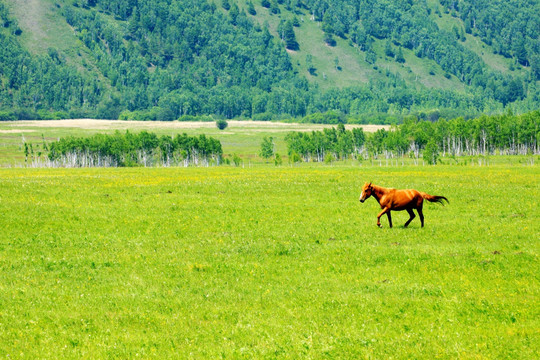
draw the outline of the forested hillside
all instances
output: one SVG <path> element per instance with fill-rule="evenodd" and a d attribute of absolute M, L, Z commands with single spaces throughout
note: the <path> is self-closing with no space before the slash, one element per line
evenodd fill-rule
<path fill-rule="evenodd" d="M 540 5 L 536 2 L 510 1 L 438 1 L 414 0 L 395 2 L 387 0 L 87 0 L 0 0 L 0 109 L 0 119 L 82 117 L 172 120 L 187 116 L 213 115 L 217 117 L 266 119 L 296 117 L 303 118 L 314 113 L 335 111 L 357 121 L 396 122 L 409 113 L 434 119 L 459 115 L 471 116 L 483 113 L 501 113 L 508 105 L 517 113 L 540 108 Z"/>

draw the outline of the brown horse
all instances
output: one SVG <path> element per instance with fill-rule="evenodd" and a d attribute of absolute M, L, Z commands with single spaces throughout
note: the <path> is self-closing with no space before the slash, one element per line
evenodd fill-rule
<path fill-rule="evenodd" d="M 444 205 L 443 199 L 448 203 L 448 199 L 443 196 L 433 196 L 413 189 L 399 190 L 372 185 L 372 183 L 365 183 L 362 189 L 362 193 L 359 200 L 363 203 L 368 197 L 373 196 L 378 202 L 383 210 L 377 215 L 377 225 L 381 228 L 380 217 L 386 213 L 388 218 L 390 228 L 392 227 L 391 210 L 399 211 L 406 210 L 410 216 L 409 220 L 404 225 L 406 228 L 415 217 L 413 209 L 416 209 L 420 218 L 422 228 L 424 225 L 424 217 L 422 211 L 423 203 L 423 199 L 433 202 L 439 203 Z"/>

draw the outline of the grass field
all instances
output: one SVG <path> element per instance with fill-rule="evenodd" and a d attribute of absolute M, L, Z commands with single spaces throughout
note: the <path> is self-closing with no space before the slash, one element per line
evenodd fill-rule
<path fill-rule="evenodd" d="M 64 169 L 0 169 L 0 358 L 337 358 L 486 358 L 533 359 L 540 353 L 539 182 L 538 166 L 457 167 L 453 166 L 383 168 L 369 166 L 214 168 Z M 384 217 L 382 230 L 375 226 L 378 206 L 372 198 L 362 205 L 358 201 L 360 187 L 365 180 L 388 187 L 416 188 L 429 193 L 449 197 L 450 204 L 444 207 L 432 204 L 425 205 L 426 227 L 421 230 L 418 218 L 405 230 L 406 213 L 394 213 L 394 228 L 390 230 Z"/>

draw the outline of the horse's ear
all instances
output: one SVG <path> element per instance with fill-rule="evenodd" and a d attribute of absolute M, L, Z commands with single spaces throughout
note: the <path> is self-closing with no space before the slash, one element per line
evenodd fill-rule
<path fill-rule="evenodd" d="M 371 187 L 372 183 L 371 181 L 368 186 L 369 187 Z"/>

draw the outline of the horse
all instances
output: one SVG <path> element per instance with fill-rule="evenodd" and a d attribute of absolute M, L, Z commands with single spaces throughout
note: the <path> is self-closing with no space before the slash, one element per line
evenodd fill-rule
<path fill-rule="evenodd" d="M 426 200 L 444 205 L 444 201 L 449 202 L 447 198 L 443 196 L 436 196 L 432 195 L 412 189 L 403 190 L 399 190 L 391 188 L 386 188 L 365 182 L 359 201 L 363 203 L 368 198 L 372 196 L 378 201 L 382 209 L 377 218 L 377 226 L 381 227 L 380 218 L 386 212 L 388 219 L 390 228 L 392 228 L 391 210 L 398 211 L 406 210 L 410 216 L 409 220 L 404 224 L 404 228 L 408 226 L 412 220 L 416 217 L 412 209 L 416 209 L 420 218 L 421 223 L 421 227 L 424 227 L 424 218 L 422 210 L 424 198 Z"/>

